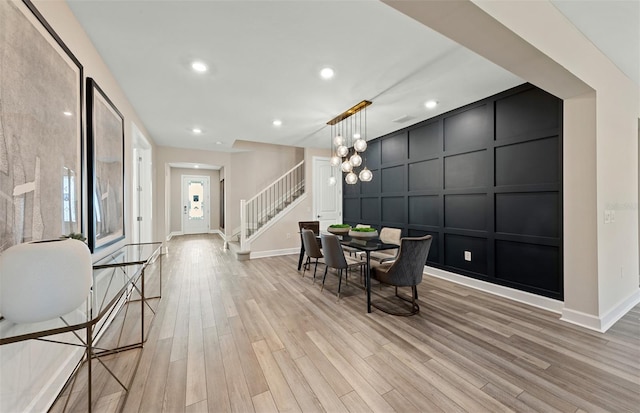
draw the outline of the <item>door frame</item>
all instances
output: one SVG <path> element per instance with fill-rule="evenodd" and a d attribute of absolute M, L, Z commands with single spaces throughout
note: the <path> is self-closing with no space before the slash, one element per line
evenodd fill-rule
<path fill-rule="evenodd" d="M 153 149 L 149 141 L 133 121 L 131 122 L 132 132 L 132 171 L 131 192 L 132 196 L 131 209 L 131 231 L 133 243 L 145 242 L 149 242 L 153 241 L 153 174 Z M 140 162 L 138 158 L 143 158 Z"/>
<path fill-rule="evenodd" d="M 320 196 L 319 188 L 323 185 L 328 185 L 328 182 L 320 182 L 320 172 L 319 174 L 320 161 L 325 162 L 330 165 L 330 158 L 328 157 L 313 156 L 312 161 L 313 185 L 312 220 L 319 220 L 318 215 L 317 200 Z M 335 190 L 336 192 L 338 218 L 332 223 L 343 223 L 343 210 L 342 187 L 342 172 L 333 167 L 333 172 L 336 179 Z"/>
<path fill-rule="evenodd" d="M 185 218 L 184 209 L 186 206 L 184 205 L 185 197 L 185 180 L 190 179 L 201 179 L 206 181 L 205 188 L 205 208 L 204 214 L 206 225 L 206 229 L 202 232 L 192 233 L 194 234 L 201 233 L 209 233 L 211 225 L 211 181 L 210 176 L 204 175 L 182 174 L 181 177 L 181 189 L 180 193 L 181 205 L 181 234 L 188 234 L 185 230 Z M 190 231 L 189 234 L 192 234 Z"/>

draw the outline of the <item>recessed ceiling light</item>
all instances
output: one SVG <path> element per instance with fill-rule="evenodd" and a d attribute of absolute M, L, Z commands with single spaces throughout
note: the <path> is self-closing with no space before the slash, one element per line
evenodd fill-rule
<path fill-rule="evenodd" d="M 202 132 L 203 131 L 199 128 L 193 128 L 192 131 L 194 134 L 201 134 Z"/>
<path fill-rule="evenodd" d="M 206 64 L 200 61 L 196 61 L 192 62 L 191 66 L 194 71 L 201 73 L 205 72 L 209 69 L 208 68 Z"/>
<path fill-rule="evenodd" d="M 275 126 L 280 126 L 282 125 L 282 121 L 278 119 L 274 119 L 276 120 L 273 120 L 272 124 Z"/>
<path fill-rule="evenodd" d="M 195 166 L 194 164 L 194 168 L 199 168 L 199 165 L 196 164 Z"/>
<path fill-rule="evenodd" d="M 216 143 L 217 145 L 221 145 L 224 143 L 220 141 L 217 141 Z"/>
<path fill-rule="evenodd" d="M 333 69 L 329 67 L 324 67 L 320 72 L 320 76 L 324 79 L 330 79 L 334 77 L 335 73 Z"/>
<path fill-rule="evenodd" d="M 63 114 L 68 117 L 70 117 L 74 114 L 72 112 L 68 111 L 64 111 Z"/>
<path fill-rule="evenodd" d="M 425 107 L 428 109 L 432 109 L 436 107 L 438 103 L 438 102 L 434 100 L 430 100 L 425 103 Z"/>

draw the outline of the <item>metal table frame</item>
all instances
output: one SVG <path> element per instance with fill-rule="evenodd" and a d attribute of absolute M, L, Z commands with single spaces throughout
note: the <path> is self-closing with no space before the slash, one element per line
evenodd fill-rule
<path fill-rule="evenodd" d="M 367 300 L 367 313 L 371 313 L 371 274 L 370 255 L 372 251 L 376 251 L 394 249 L 398 249 L 399 245 L 381 242 L 379 237 L 367 239 L 359 239 L 353 238 L 347 235 L 336 235 L 343 246 L 347 246 L 363 252 L 366 254 L 366 265 L 365 276 Z M 304 247 L 301 242 L 301 247 L 298 264 L 298 272 L 301 268 L 304 254 Z M 316 235 L 316 239 L 320 240 L 320 235 Z"/>
<path fill-rule="evenodd" d="M 92 412 L 92 360 L 97 360 L 127 393 L 119 408 L 124 406 L 129 389 L 135 376 L 135 370 L 126 386 L 99 358 L 135 348 L 142 348 L 145 342 L 144 317 L 145 306 L 155 313 L 147 301 L 156 298 L 161 298 L 162 290 L 162 242 L 127 244 L 97 261 L 93 265 L 94 284 L 84 305 L 84 320 L 67 322 L 80 308 L 69 314 L 61 316 L 62 326 L 41 330 L 30 324 L 14 324 L 0 317 L 0 345 L 33 340 L 62 344 L 84 348 L 84 354 L 53 403 L 58 401 L 65 391 L 69 390 L 63 411 L 67 409 L 69 400 L 79 371 L 86 362 L 87 368 L 87 412 Z M 131 344 L 121 345 L 108 349 L 97 347 L 98 336 L 109 326 L 105 322 L 117 314 L 124 306 L 128 312 L 128 304 L 139 301 L 141 306 L 140 323 L 141 334 L 140 341 Z M 145 296 L 145 269 L 159 259 L 159 295 L 151 297 Z M 70 331 L 81 344 L 46 338 Z M 108 281 L 105 291 L 101 290 L 100 274 L 109 269 L 113 269 L 112 275 L 106 277 Z M 16 334 L 11 333 L 11 326 L 20 326 L 19 330 L 27 330 Z M 85 339 L 79 334 L 79 330 L 85 330 Z M 133 292 L 139 293 L 139 298 L 133 298 Z M 137 370 L 140 354 L 135 364 Z"/>
<path fill-rule="evenodd" d="M 366 254 L 366 268 L 365 272 L 366 274 L 365 278 L 367 299 L 367 313 L 371 313 L 371 267 L 370 260 L 372 251 L 376 251 L 394 249 L 398 249 L 399 245 L 381 242 L 379 238 L 363 239 L 358 239 L 344 235 L 339 237 L 341 245 L 346 246 L 362 251 Z"/>

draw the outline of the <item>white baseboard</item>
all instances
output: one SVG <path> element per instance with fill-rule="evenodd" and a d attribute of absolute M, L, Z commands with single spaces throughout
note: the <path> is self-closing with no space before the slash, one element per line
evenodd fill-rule
<path fill-rule="evenodd" d="M 561 301 L 499 285 L 479 280 L 436 268 L 425 266 L 425 273 L 432 276 L 443 279 L 472 288 L 529 305 L 559 314 L 563 312 L 564 303 Z"/>
<path fill-rule="evenodd" d="M 603 316 L 599 317 L 579 311 L 566 308 L 563 308 L 561 320 L 593 330 L 603 333 L 607 331 L 612 326 L 630 310 L 640 302 L 640 289 L 636 289 L 633 293 L 619 303 Z"/>
<path fill-rule="evenodd" d="M 172 231 L 167 237 L 167 241 L 169 241 L 172 237 L 176 236 L 180 236 L 185 235 L 183 231 Z M 213 230 L 209 230 L 208 233 L 211 234 L 218 234 L 222 236 L 224 240 L 224 235 L 220 230 L 216 229 Z"/>
<path fill-rule="evenodd" d="M 185 234 L 181 231 L 172 231 L 167 237 L 167 241 L 172 240 L 170 239 L 174 236 L 178 236 L 183 235 Z"/>
<path fill-rule="evenodd" d="M 294 247 L 296 248 L 291 248 L 276 250 L 265 251 L 253 252 L 252 250 L 250 257 L 251 259 L 258 258 L 262 258 L 278 256 L 286 255 L 299 254 L 300 250 L 300 247 Z"/>
<path fill-rule="evenodd" d="M 600 332 L 604 332 L 601 328 L 601 319 L 593 315 L 585 313 L 580 311 L 564 308 L 560 320 L 592 330 Z"/>

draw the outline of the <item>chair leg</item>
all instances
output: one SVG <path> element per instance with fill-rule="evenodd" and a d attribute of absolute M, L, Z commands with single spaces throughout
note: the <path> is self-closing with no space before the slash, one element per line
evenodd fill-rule
<path fill-rule="evenodd" d="M 341 283 L 342 279 L 342 275 L 343 269 L 340 269 L 339 272 L 339 283 L 338 290 L 337 294 L 339 300 L 340 299 Z"/>
<path fill-rule="evenodd" d="M 386 309 L 380 306 L 373 302 L 371 304 L 376 308 L 388 314 L 399 316 L 410 316 L 419 313 L 420 308 L 416 301 L 417 299 L 417 286 L 411 286 L 412 292 L 411 290 L 411 295 L 410 299 L 406 297 L 402 296 L 397 293 L 397 287 L 395 287 L 395 292 L 396 297 L 403 300 L 411 303 L 411 311 L 407 312 L 393 312 Z"/>
<path fill-rule="evenodd" d="M 327 274 L 328 267 L 325 267 L 324 275 L 322 280 L 321 293 L 323 290 L 325 281 Z"/>
<path fill-rule="evenodd" d="M 313 283 L 315 283 L 316 273 L 317 271 L 318 259 L 317 257 L 315 261 L 314 274 L 313 279 Z"/>
<path fill-rule="evenodd" d="M 307 258 L 303 266 L 303 271 L 302 278 L 304 278 L 305 273 L 307 269 L 310 265 L 310 258 L 308 255 Z"/>

